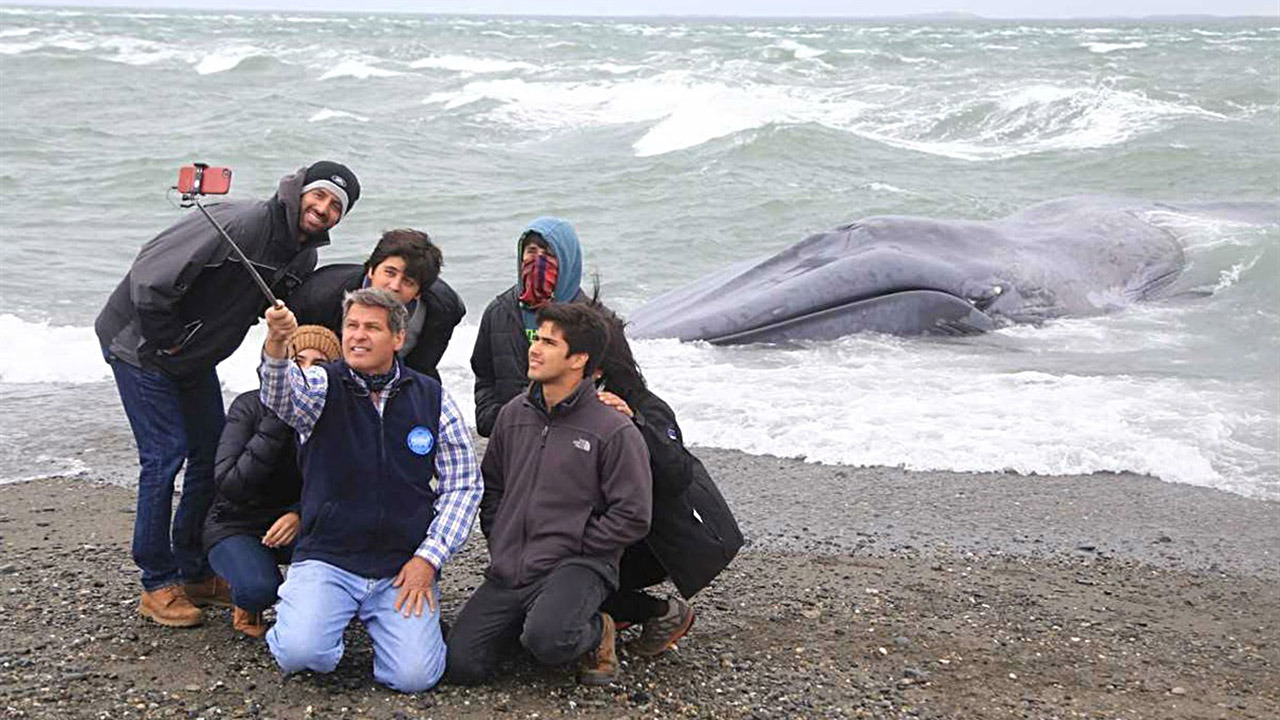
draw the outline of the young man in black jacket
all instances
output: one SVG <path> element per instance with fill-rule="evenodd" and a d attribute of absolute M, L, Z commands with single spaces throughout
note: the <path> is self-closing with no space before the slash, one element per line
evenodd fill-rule
<path fill-rule="evenodd" d="M 481 468 L 485 486 L 480 513 L 481 527 L 489 543 L 490 564 L 484 582 L 463 607 L 450 634 L 448 668 L 452 681 L 462 684 L 482 683 L 494 672 L 500 648 L 513 636 L 542 663 L 554 666 L 580 657 L 579 682 L 605 685 L 617 676 L 614 621 L 598 609 L 609 594 L 618 588 L 618 565 L 623 549 L 644 537 L 650 524 L 652 489 L 648 454 L 640 433 L 626 417 L 599 402 L 591 378 L 607 344 L 607 328 L 600 314 L 585 305 L 552 303 L 537 311 L 537 329 L 528 352 L 529 391 L 507 403 L 498 413 Z"/>
<path fill-rule="evenodd" d="M 132 554 L 143 576 L 139 613 L 165 626 L 187 627 L 203 622 L 199 605 L 223 598 L 218 581 L 210 575 L 200 542 L 201 528 L 212 497 L 215 452 L 225 418 L 216 364 L 233 353 L 268 304 L 253 280 L 214 227 L 198 212 L 193 212 L 145 244 L 95 321 L 95 330 L 114 377 L 138 447 L 140 470 Z M 211 205 L 207 210 L 226 230 L 278 296 L 283 297 L 315 268 L 317 248 L 329 244 L 329 232 L 351 209 L 361 194 L 355 174 L 341 164 L 322 160 L 281 179 L 275 195 L 266 201 L 236 201 Z M 172 506 L 175 477 L 185 463 L 183 493 L 175 516 Z"/>
<path fill-rule="evenodd" d="M 324 266 L 313 273 L 286 300 L 300 323 L 323 325 L 337 334 L 341 333 L 343 299 L 346 293 L 365 287 L 384 289 L 394 293 L 406 307 L 410 317 L 404 346 L 398 354 L 410 368 L 439 380 L 438 364 L 446 349 L 455 328 L 466 313 L 465 305 L 457 294 L 439 275 L 443 262 L 442 253 L 425 232 L 409 229 L 395 229 L 383 233 L 371 255 L 363 265 L 343 264 Z"/>

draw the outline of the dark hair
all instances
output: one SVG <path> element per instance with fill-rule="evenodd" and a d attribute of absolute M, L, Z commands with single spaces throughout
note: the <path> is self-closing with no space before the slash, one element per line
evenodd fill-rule
<path fill-rule="evenodd" d="M 568 355 L 583 353 L 588 355 L 587 365 L 584 369 L 584 377 L 590 377 L 599 366 L 609 342 L 609 327 L 604 317 L 595 309 L 584 303 L 553 303 L 548 304 L 537 310 L 534 320 L 540 325 L 545 322 L 551 322 L 557 326 L 564 338 L 568 348 Z"/>
<path fill-rule="evenodd" d="M 401 257 L 405 263 L 405 273 L 419 283 L 420 291 L 425 291 L 439 276 L 443 261 L 442 253 L 439 247 L 433 244 L 427 233 L 411 229 L 393 229 L 383 233 L 370 257 L 365 264 L 365 273 L 370 273 L 389 257 Z"/>
<path fill-rule="evenodd" d="M 629 402 L 635 397 L 647 389 L 647 384 L 635 359 L 625 334 L 626 321 L 599 300 L 599 287 L 597 279 L 590 305 L 604 319 L 609 331 L 608 342 L 599 366 L 607 388 Z"/>

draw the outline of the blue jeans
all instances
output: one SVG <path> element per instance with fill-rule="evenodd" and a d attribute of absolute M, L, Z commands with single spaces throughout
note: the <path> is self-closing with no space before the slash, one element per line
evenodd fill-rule
<path fill-rule="evenodd" d="M 148 591 L 182 582 L 198 582 L 210 575 L 201 546 L 201 531 L 213 494 L 213 469 L 216 449 L 225 420 L 220 384 L 214 369 L 196 375 L 179 377 L 136 367 L 104 352 L 113 371 L 115 381 L 138 448 L 140 470 L 132 550 L 133 559 L 142 572 L 142 586 Z M 176 514 L 172 510 L 175 478 L 185 463 L 183 490 Z"/>
<path fill-rule="evenodd" d="M 422 616 L 405 617 L 393 608 L 399 590 L 391 585 L 393 578 L 368 579 L 318 560 L 305 560 L 291 565 L 286 580 L 280 588 L 276 622 L 266 635 L 269 648 L 284 673 L 310 670 L 327 674 L 336 668 L 344 652 L 343 633 L 352 617 L 358 617 L 365 626 L 374 645 L 374 677 L 379 682 L 401 692 L 411 693 L 429 689 L 438 682 L 445 668 L 446 650 L 440 629 L 439 614 L 424 605 Z M 434 589 L 438 609 L 439 591 L 438 584 Z"/>
<path fill-rule="evenodd" d="M 291 550 L 287 548 L 275 549 L 264 546 L 259 537 L 247 535 L 231 535 L 217 542 L 208 550 L 208 561 L 214 572 L 224 578 L 231 586 L 232 603 L 236 606 L 254 613 L 263 611 L 275 604 L 282 579 L 278 566 L 281 562 L 287 563 Z"/>

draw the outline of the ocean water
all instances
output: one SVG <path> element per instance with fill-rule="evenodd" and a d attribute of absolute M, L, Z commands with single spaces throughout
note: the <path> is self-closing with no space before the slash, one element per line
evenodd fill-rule
<path fill-rule="evenodd" d="M 1101 193 L 1174 203 L 1280 200 L 1280 19 L 1177 22 L 938 22 L 546 19 L 344 14 L 81 11 L 0 7 L 0 457 L 0 479 L 56 474 L 131 475 L 128 429 L 91 329 L 96 313 L 142 243 L 181 215 L 166 194 L 180 165 L 197 160 L 234 167 L 236 196 L 266 196 L 280 176 L 316 158 L 343 159 L 359 173 L 365 192 L 321 262 L 361 261 L 383 229 L 404 225 L 428 230 L 446 252 L 445 275 L 470 306 L 442 367 L 446 387 L 470 408 L 468 356 L 485 303 L 514 281 L 514 241 L 528 219 L 551 212 L 574 220 L 607 300 L 625 314 L 656 295 L 740 259 L 783 248 L 809 234 L 873 213 L 988 220 L 1066 194 Z M 638 342 L 635 349 L 653 388 L 676 408 L 690 442 L 832 463 L 1043 474 L 1133 471 L 1261 498 L 1280 499 L 1280 217 L 1258 224 L 1169 211 L 1152 218 L 1182 239 L 1190 259 L 1176 299 L 968 338 L 914 339 L 870 335 L 785 347 Z M 256 328 L 243 349 L 219 368 L 228 395 L 255 387 Z"/>

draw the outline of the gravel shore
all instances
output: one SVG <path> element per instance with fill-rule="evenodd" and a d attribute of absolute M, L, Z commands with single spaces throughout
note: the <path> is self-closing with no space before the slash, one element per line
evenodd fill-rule
<path fill-rule="evenodd" d="M 525 658 L 512 658 L 490 688 L 443 687 L 417 696 L 399 695 L 372 682 L 372 649 L 358 624 L 347 630 L 347 654 L 335 674 L 281 677 L 264 645 L 233 633 L 227 610 L 210 609 L 205 626 L 187 630 L 162 629 L 137 615 L 137 573 L 127 553 L 135 504 L 132 490 L 86 478 L 43 480 L 0 486 L 0 707 L 8 718 L 215 718 L 248 717 L 387 718 L 705 717 L 710 718 L 1271 718 L 1280 702 L 1280 505 L 1126 474 L 1057 478 L 915 472 L 824 466 L 713 449 L 698 450 L 740 518 L 749 545 L 716 584 L 695 598 L 698 621 L 678 650 L 653 661 L 623 654 L 622 680 L 606 688 L 578 688 L 569 669 L 541 669 Z M 485 547 L 478 533 L 444 576 L 444 618 L 450 619 L 480 579 Z"/>

